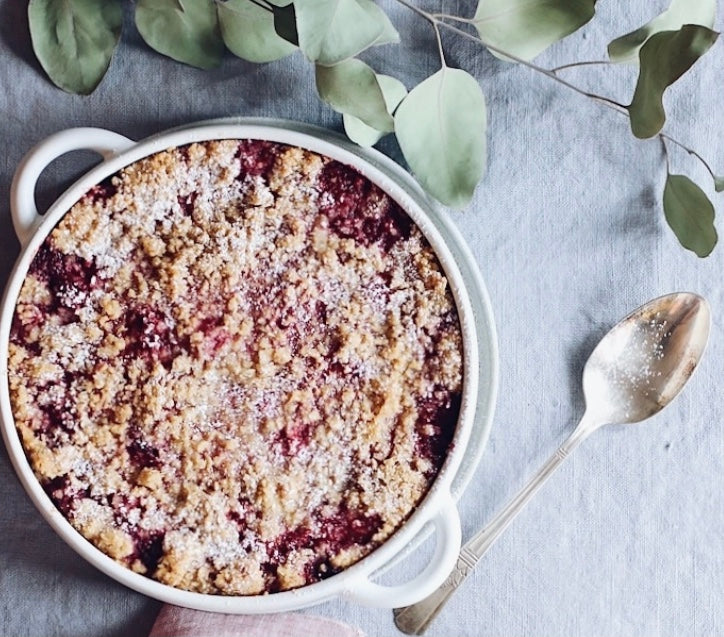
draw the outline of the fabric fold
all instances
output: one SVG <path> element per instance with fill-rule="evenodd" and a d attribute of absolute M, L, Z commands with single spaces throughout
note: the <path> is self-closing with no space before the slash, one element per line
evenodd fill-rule
<path fill-rule="evenodd" d="M 366 637 L 361 630 L 334 620 L 316 616 L 291 613 L 286 613 L 263 615 L 233 615 L 203 612 L 164 604 L 148 637 Z"/>

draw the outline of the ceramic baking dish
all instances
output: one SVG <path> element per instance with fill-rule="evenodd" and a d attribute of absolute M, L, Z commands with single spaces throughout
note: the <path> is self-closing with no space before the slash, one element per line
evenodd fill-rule
<path fill-rule="evenodd" d="M 3 436 L 13 465 L 28 495 L 49 524 L 80 556 L 111 577 L 134 590 L 168 603 L 209 611 L 232 613 L 271 613 L 302 608 L 341 596 L 372 606 L 389 607 L 412 604 L 428 595 L 443 582 L 454 565 L 460 546 L 460 523 L 455 501 L 469 481 L 483 451 L 490 427 L 497 388 L 497 351 L 495 329 L 487 293 L 475 263 L 458 231 L 395 163 L 373 150 L 363 150 L 327 132 L 288 122 L 232 119 L 205 122 L 179 128 L 136 142 L 108 130 L 92 128 L 70 129 L 53 135 L 33 148 L 19 165 L 11 190 L 12 223 L 22 248 L 6 288 L 0 320 L 0 408 Z M 401 528 L 367 557 L 328 579 L 290 591 L 256 596 L 229 596 L 209 595 L 177 589 L 140 575 L 115 562 L 79 534 L 53 504 L 32 472 L 16 431 L 9 396 L 7 366 L 10 329 L 17 297 L 36 251 L 61 218 L 89 189 L 124 167 L 150 155 L 177 146 L 216 139 L 261 139 L 301 147 L 352 166 L 391 196 L 417 224 L 437 254 L 451 286 L 462 326 L 464 358 L 462 404 L 454 438 L 443 467 L 425 498 Z M 75 183 L 42 216 L 37 211 L 34 198 L 35 185 L 44 168 L 62 154 L 81 149 L 97 151 L 104 160 Z M 436 534 L 434 554 L 423 571 L 405 583 L 391 586 L 378 584 L 372 579 L 410 553 L 431 528 Z"/>

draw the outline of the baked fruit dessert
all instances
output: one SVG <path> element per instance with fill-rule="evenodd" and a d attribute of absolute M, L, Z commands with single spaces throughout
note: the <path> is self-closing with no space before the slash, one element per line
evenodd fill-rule
<path fill-rule="evenodd" d="M 463 353 L 459 319 L 445 274 L 421 231 L 392 199 L 353 168 L 300 148 L 260 140 L 221 140 L 175 148 L 135 162 L 90 190 L 64 217 L 36 253 L 17 301 L 11 333 L 8 368 L 11 402 L 20 438 L 35 474 L 58 509 L 83 536 L 116 561 L 137 572 L 177 588 L 209 594 L 254 595 L 292 589 L 322 580 L 355 563 L 385 541 L 415 510 L 443 464 L 457 424 L 461 396 Z"/>

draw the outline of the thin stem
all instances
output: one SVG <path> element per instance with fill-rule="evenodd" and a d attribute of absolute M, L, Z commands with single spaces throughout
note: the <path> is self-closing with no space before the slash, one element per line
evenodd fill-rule
<path fill-rule="evenodd" d="M 666 164 L 667 174 L 671 174 L 669 155 L 668 148 L 666 144 L 666 136 L 660 133 L 658 136 L 661 142 L 663 148 Z"/>
<path fill-rule="evenodd" d="M 474 24 L 476 19 L 470 18 L 464 18 L 462 17 L 444 13 L 433 13 L 435 14 L 430 14 L 432 18 L 439 21 L 444 20 L 448 20 L 468 24 Z"/>
<path fill-rule="evenodd" d="M 687 152 L 689 155 L 693 156 L 701 162 L 713 179 L 716 179 L 716 175 L 706 160 L 697 152 L 665 133 L 661 132 L 659 135 L 663 143 L 665 140 L 670 142 Z M 668 166 L 668 153 L 667 155 L 667 168 Z"/>
<path fill-rule="evenodd" d="M 435 18 L 429 13 L 417 7 L 406 0 L 395 0 L 400 4 L 408 8 L 421 17 L 432 23 L 436 22 Z"/>
<path fill-rule="evenodd" d="M 461 36 L 482 44 L 492 51 L 546 76 L 564 86 L 584 96 L 609 105 L 622 112 L 628 111 L 624 105 L 614 100 L 607 97 L 588 92 L 557 76 L 554 72 L 539 66 L 531 62 L 518 57 L 484 41 L 482 39 L 454 26 L 440 21 L 439 24 L 447 29 L 456 33 Z M 434 20 L 431 15 L 429 19 Z M 404 0 L 398 0 L 399 3 Z"/>
<path fill-rule="evenodd" d="M 574 91 L 584 96 L 608 105 L 622 112 L 627 112 L 626 107 L 624 105 L 609 98 L 585 91 L 561 78 L 557 76 L 554 72 L 539 66 L 516 56 L 484 41 L 479 36 L 475 36 L 461 29 L 440 20 L 434 15 L 415 6 L 406 0 L 395 0 L 400 4 L 410 9 L 417 14 L 434 25 L 441 26 L 463 37 L 484 45 L 490 50 L 518 63 L 528 68 L 544 75 Z"/>
<path fill-rule="evenodd" d="M 447 67 L 443 49 L 439 27 L 443 23 L 431 14 L 415 6 L 406 0 L 397 0 L 397 2 L 408 8 L 427 21 L 433 26 L 437 41 L 439 54 L 443 68 Z"/>
<path fill-rule="evenodd" d="M 439 27 L 437 21 L 432 23 L 434 29 L 437 41 L 438 49 L 441 62 L 443 68 L 447 68 L 447 65 L 442 44 L 442 41 Z"/>
<path fill-rule="evenodd" d="M 614 64 L 609 60 L 596 60 L 592 61 L 586 61 L 571 63 L 563 65 L 550 69 L 550 73 L 556 73 L 562 70 L 572 68 L 585 66 L 602 65 L 607 65 Z"/>

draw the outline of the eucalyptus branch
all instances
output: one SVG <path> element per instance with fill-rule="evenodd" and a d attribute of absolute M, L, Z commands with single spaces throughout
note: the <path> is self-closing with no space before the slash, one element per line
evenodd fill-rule
<path fill-rule="evenodd" d="M 626 110 L 626 106 L 607 97 L 588 92 L 557 76 L 554 70 L 546 69 L 487 42 L 478 36 L 469 33 L 444 21 L 437 16 L 441 14 L 435 14 L 425 11 L 405 0 L 395 0 L 400 4 L 406 7 L 435 26 L 444 28 L 474 42 L 481 44 L 490 50 L 534 71 L 544 75 L 564 86 L 586 97 L 597 101 L 606 103 L 619 109 Z M 461 22 L 474 23 L 474 20 L 462 19 Z"/>
<path fill-rule="evenodd" d="M 686 145 L 665 133 L 661 132 L 658 136 L 663 140 L 668 141 L 685 151 L 690 155 L 694 157 L 703 165 L 714 180 L 718 178 L 717 177 L 710 165 L 703 157 L 703 156 L 694 150 L 686 146 Z"/>
<path fill-rule="evenodd" d="M 591 61 L 586 61 L 570 63 L 549 69 L 551 73 L 556 73 L 563 70 L 578 67 L 600 65 L 611 65 L 614 63 L 609 60 L 595 60 Z"/>
<path fill-rule="evenodd" d="M 427 14 L 428 19 L 465 38 L 483 45 L 490 50 L 540 74 L 544 75 L 549 78 L 585 97 L 610 105 L 622 111 L 626 111 L 626 106 L 610 98 L 586 91 L 566 80 L 558 76 L 551 70 L 544 68 L 529 61 L 514 55 L 504 50 L 481 39 L 479 36 L 473 35 L 459 28 L 439 20 L 436 20 L 432 14 Z M 396 0 L 406 5 L 405 0 Z"/>
<path fill-rule="evenodd" d="M 576 67 L 614 64 L 609 60 L 594 60 L 567 64 L 550 69 L 544 68 L 527 60 L 521 58 L 485 41 L 481 38 L 446 22 L 443 20 L 454 20 L 461 23 L 474 24 L 475 20 L 441 13 L 431 13 L 423 10 L 411 4 L 406 0 L 396 0 L 401 4 L 428 21 L 435 27 L 438 38 L 438 46 L 441 46 L 439 32 L 439 27 L 443 27 L 465 38 L 481 44 L 490 50 L 549 78 L 585 97 L 589 98 L 629 118 L 629 112 L 627 107 L 619 102 L 608 97 L 587 91 L 556 75 L 558 71 Z M 699 153 L 667 134 L 662 132 L 657 135 L 661 138 L 662 143 L 666 140 L 681 148 L 701 162 L 712 177 L 716 180 L 716 175 L 708 163 Z M 668 150 L 667 152 L 667 166 L 668 164 Z"/>
<path fill-rule="evenodd" d="M 560 72 L 571 68 L 610 65 L 612 60 L 593 60 L 569 63 L 548 69 L 529 61 L 535 55 L 517 55 L 487 41 L 485 30 L 481 28 L 480 6 L 473 19 L 442 13 L 431 13 L 413 5 L 407 0 L 396 1 L 429 22 L 434 27 L 442 58 L 440 31 L 442 28 L 482 45 L 495 54 L 545 76 L 561 85 L 626 117 L 635 136 L 639 138 L 658 137 L 663 147 L 668 177 L 663 197 L 663 205 L 666 219 L 682 245 L 701 257 L 709 254 L 717 242 L 717 233 L 713 226 L 714 214 L 713 207 L 702 190 L 686 176 L 672 176 L 668 142 L 684 150 L 703 164 L 713 179 L 716 192 L 724 191 L 724 177 L 718 178 L 703 156 L 661 130 L 663 121 L 650 105 L 663 97 L 663 92 L 680 77 L 681 72 L 674 73 L 666 61 L 680 55 L 682 60 L 691 60 L 682 67 L 684 72 L 713 45 L 719 34 L 712 30 L 715 11 L 715 0 L 702 0 L 709 8 L 712 20 L 700 24 L 670 25 L 671 29 L 667 31 L 663 24 L 656 26 L 661 35 L 652 30 L 649 38 L 658 37 L 658 48 L 646 48 L 646 41 L 637 45 L 632 41 L 631 34 L 614 40 L 616 56 L 637 55 L 640 63 L 639 79 L 630 105 L 625 105 L 609 97 L 585 90 L 559 76 Z M 476 26 L 475 33 L 460 27 Z M 656 20 L 641 29 L 656 24 Z M 527 50 L 514 48 L 515 52 Z"/>

